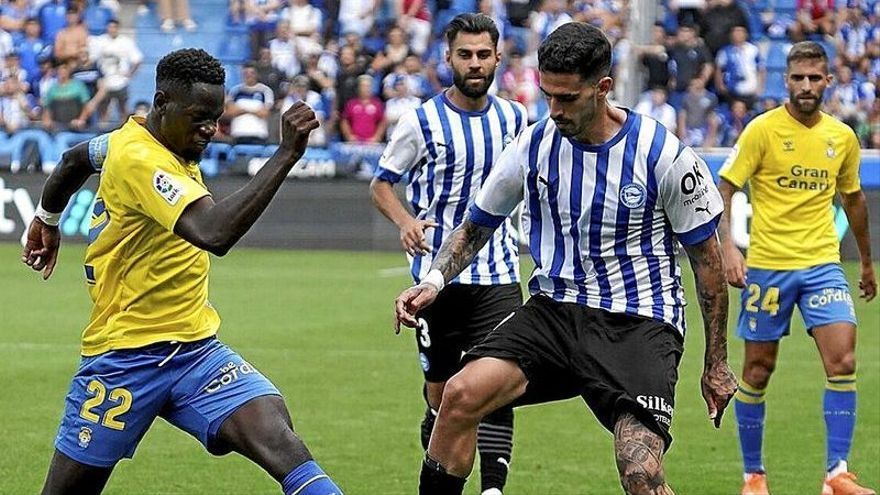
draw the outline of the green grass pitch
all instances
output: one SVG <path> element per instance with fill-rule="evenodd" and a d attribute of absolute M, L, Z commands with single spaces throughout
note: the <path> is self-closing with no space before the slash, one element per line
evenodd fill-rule
<path fill-rule="evenodd" d="M 409 282 L 402 255 L 389 253 L 315 252 L 236 249 L 226 258 L 212 260 L 211 299 L 223 318 L 220 335 L 283 390 L 298 430 L 322 465 L 350 495 L 414 494 L 421 455 L 417 430 L 423 411 L 420 370 L 411 331 L 395 336 L 392 330 L 392 300 Z M 0 244 L 0 358 L 4 384 L 0 406 L 0 494 L 37 494 L 44 478 L 65 394 L 78 360 L 78 338 L 88 316 L 89 302 L 81 271 L 82 245 L 65 245 L 55 277 L 45 283 L 18 262 L 20 246 Z M 581 400 L 519 409 L 509 494 L 621 494 L 614 467 L 610 435 L 600 427 Z M 819 494 L 824 464 L 824 427 L 821 402 L 824 377 L 817 351 L 796 316 L 791 336 L 783 341 L 778 370 L 769 387 L 765 455 L 773 494 Z M 214 459 L 194 439 L 158 420 L 141 444 L 133 461 L 121 462 L 107 486 L 106 494 L 279 494 L 278 486 L 258 468 L 236 454 Z M 697 306 L 688 306 L 689 333 L 678 387 L 673 431 L 676 441 L 665 461 L 669 481 L 678 494 L 731 495 L 739 492 L 741 477 L 734 416 L 730 408 L 719 431 L 711 427 L 698 389 L 704 338 Z M 880 300 L 867 305 L 859 300 L 858 383 L 858 423 L 850 465 L 868 486 L 880 487 Z M 737 299 L 731 299 L 731 363 L 739 375 L 742 347 L 733 335 Z M 855 286 L 858 266 L 847 264 L 848 280 Z M 693 302 L 692 278 L 686 267 L 686 284 Z M 479 493 L 475 475 L 465 493 Z"/>

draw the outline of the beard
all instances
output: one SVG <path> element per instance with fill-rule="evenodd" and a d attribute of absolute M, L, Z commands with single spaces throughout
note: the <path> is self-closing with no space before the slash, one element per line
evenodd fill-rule
<path fill-rule="evenodd" d="M 467 74 L 460 74 L 454 71 L 453 72 L 453 80 L 454 84 L 462 94 L 469 98 L 480 98 L 486 95 L 490 86 L 494 80 L 494 71 L 487 74 L 480 85 L 477 87 L 468 84 Z"/>
<path fill-rule="evenodd" d="M 823 99 L 821 94 L 815 99 L 810 99 L 804 100 L 799 97 L 793 97 L 790 95 L 789 99 L 792 104 L 800 113 L 807 114 L 813 114 L 820 110 Z"/>

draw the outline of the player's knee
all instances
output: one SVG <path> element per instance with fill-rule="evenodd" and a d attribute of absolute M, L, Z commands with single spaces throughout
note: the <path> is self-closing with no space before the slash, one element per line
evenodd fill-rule
<path fill-rule="evenodd" d="M 441 410 L 445 419 L 450 421 L 461 422 L 478 423 L 482 417 L 480 410 L 482 402 L 465 380 L 455 377 L 448 381 L 444 389 L 441 405 Z"/>
<path fill-rule="evenodd" d="M 856 365 L 856 356 L 853 350 L 832 358 L 827 361 L 828 374 L 831 376 L 849 375 L 855 373 Z"/>
<path fill-rule="evenodd" d="M 749 385 L 757 389 L 765 389 L 769 382 L 771 376 L 775 369 L 775 362 L 768 360 L 761 360 L 749 364 L 745 367 L 743 375 L 743 380 Z"/>

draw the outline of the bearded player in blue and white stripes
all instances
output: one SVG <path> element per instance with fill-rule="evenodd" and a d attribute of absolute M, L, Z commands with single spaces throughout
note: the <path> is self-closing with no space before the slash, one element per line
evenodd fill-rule
<path fill-rule="evenodd" d="M 526 126 L 525 110 L 522 105 L 487 94 L 500 59 L 497 49 L 499 33 L 493 19 L 481 14 L 460 14 L 445 29 L 449 48 L 447 59 L 454 73 L 454 85 L 403 116 L 381 158 L 376 176 L 371 186 L 372 198 L 379 210 L 399 227 L 402 246 L 409 256 L 413 278 L 416 283 L 423 281 L 442 242 L 464 219 L 470 206 L 502 151 Z M 523 304 L 519 280 L 518 247 L 510 220 L 505 219 L 486 246 L 477 254 L 470 266 L 449 282 L 450 286 L 431 307 L 417 314 L 418 327 L 416 338 L 425 381 L 424 395 L 428 404 L 421 430 L 422 447 L 427 447 L 446 381 L 461 369 L 461 355 L 480 341 L 511 312 Z M 513 410 L 509 407 L 504 407 L 485 416 L 478 429 L 477 444 L 480 455 L 482 494 L 500 495 L 506 482 L 513 444 Z M 407 196 L 413 212 L 407 211 L 393 191 L 393 184 L 402 180 L 407 182 Z"/>
<path fill-rule="evenodd" d="M 716 228 L 723 205 L 704 161 L 654 120 L 608 104 L 605 99 L 612 86 L 610 44 L 601 31 L 585 23 L 569 23 L 558 28 L 541 44 L 538 54 L 541 88 L 550 106 L 550 117 L 529 127 L 504 150 L 463 223 L 447 238 L 420 284 L 403 292 L 396 301 L 397 323 L 415 327 L 416 315 L 442 294 L 443 287 L 463 270 L 520 201 L 526 201 L 523 221 L 536 267 L 528 284 L 532 298 L 464 356 L 464 369 L 447 382 L 420 478 L 420 494 L 460 494 L 472 466 L 477 426 L 483 416 L 501 406 L 527 404 L 581 396 L 606 428 L 613 432 L 617 467 L 626 494 L 672 494 L 664 475 L 662 458 L 671 441 L 670 427 L 674 409 L 674 394 L 685 329 L 684 295 L 675 248 L 676 241 L 684 245 L 694 271 L 706 337 L 705 365 L 701 385 L 709 416 L 718 428 L 724 409 L 736 389 L 736 380 L 728 365 L 726 337 L 728 298 Z"/>

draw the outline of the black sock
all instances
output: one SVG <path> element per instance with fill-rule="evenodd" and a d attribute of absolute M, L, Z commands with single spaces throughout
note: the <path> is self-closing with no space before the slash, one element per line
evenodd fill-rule
<path fill-rule="evenodd" d="M 430 406 L 428 406 L 421 424 L 421 441 L 423 450 L 427 451 L 429 442 L 437 414 Z"/>
<path fill-rule="evenodd" d="M 462 495 L 467 478 L 460 478 L 447 473 L 445 469 L 437 462 L 426 455 L 421 468 L 419 490 L 419 495 Z"/>
<path fill-rule="evenodd" d="M 503 491 L 507 478 L 512 451 L 513 441 L 513 410 L 509 407 L 504 407 L 486 416 L 479 425 L 477 441 L 478 450 L 480 455 L 481 485 L 481 492 L 491 488 L 496 488 Z"/>

